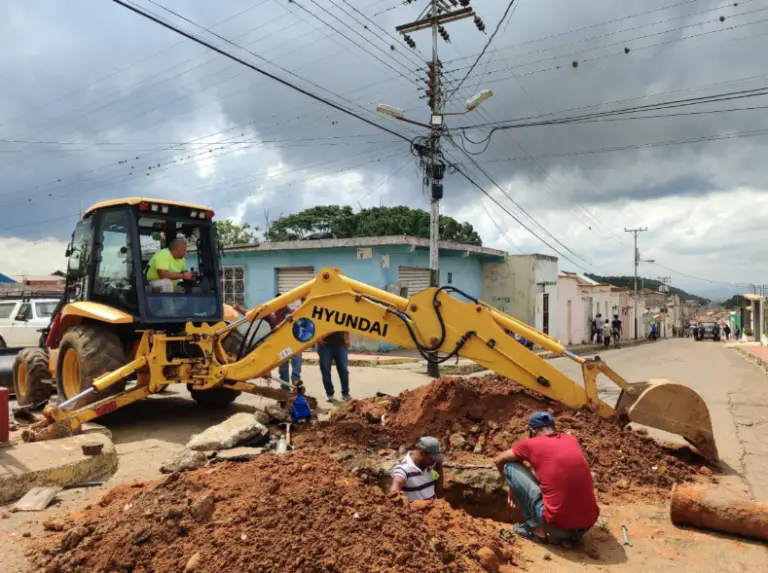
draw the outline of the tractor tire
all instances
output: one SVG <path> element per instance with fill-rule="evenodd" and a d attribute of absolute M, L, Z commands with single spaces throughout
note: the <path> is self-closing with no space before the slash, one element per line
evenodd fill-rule
<path fill-rule="evenodd" d="M 125 365 L 128 361 L 122 344 L 118 336 L 107 327 L 95 324 L 77 325 L 67 331 L 61 339 L 57 369 L 57 388 L 62 402 L 91 387 L 94 380 L 106 373 L 111 372 Z M 79 400 L 75 406 L 80 407 L 100 400 L 107 396 L 116 394 L 125 389 L 125 382 L 120 382 L 101 392 L 93 393 Z"/>
<path fill-rule="evenodd" d="M 212 409 L 225 408 L 235 401 L 241 392 L 227 388 L 217 387 L 207 390 L 196 390 L 192 389 L 188 386 L 191 395 L 198 405 L 207 409 Z"/>
<path fill-rule="evenodd" d="M 25 348 L 16 356 L 13 367 L 13 386 L 17 403 L 21 406 L 39 405 L 47 401 L 51 396 L 53 389 L 49 367 L 49 359 L 47 351 L 42 348 Z"/>

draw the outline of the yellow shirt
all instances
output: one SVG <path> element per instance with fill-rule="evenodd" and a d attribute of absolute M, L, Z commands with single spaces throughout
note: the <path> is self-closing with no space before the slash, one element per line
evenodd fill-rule
<path fill-rule="evenodd" d="M 170 250 L 166 248 L 158 251 L 154 254 L 150 260 L 146 278 L 150 281 L 158 280 L 161 278 L 157 271 L 164 270 L 173 273 L 182 273 L 186 271 L 186 262 L 184 258 L 178 259 L 174 258 Z M 173 279 L 173 284 L 176 285 L 178 281 Z"/>

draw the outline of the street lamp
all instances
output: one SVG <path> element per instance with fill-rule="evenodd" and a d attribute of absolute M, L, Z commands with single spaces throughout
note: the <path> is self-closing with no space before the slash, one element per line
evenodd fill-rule
<path fill-rule="evenodd" d="M 378 104 L 375 111 L 389 116 L 395 119 L 420 126 L 429 129 L 439 129 L 443 124 L 443 116 L 447 116 L 464 115 L 478 108 L 484 102 L 493 96 L 492 90 L 486 89 L 468 99 L 465 103 L 465 110 L 460 112 L 451 112 L 439 114 L 432 114 L 429 124 L 420 122 L 406 118 L 402 109 L 386 104 Z"/>

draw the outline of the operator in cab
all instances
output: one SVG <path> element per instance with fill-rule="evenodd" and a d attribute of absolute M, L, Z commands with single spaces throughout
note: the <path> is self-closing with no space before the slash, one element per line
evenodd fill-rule
<path fill-rule="evenodd" d="M 556 430 L 553 417 L 548 412 L 536 412 L 530 418 L 528 424 L 529 438 L 521 441 L 495 459 L 496 467 L 510 488 L 508 500 L 511 507 L 519 512 L 525 521 L 514 526 L 515 532 L 522 537 L 543 543 L 550 542 L 568 547 L 579 542 L 581 538 L 597 521 L 599 512 L 594 490 L 592 473 L 579 443 L 574 437 Z M 522 462 L 528 462 L 535 475 Z"/>
<path fill-rule="evenodd" d="M 147 279 L 154 292 L 169 293 L 179 292 L 177 285 L 179 280 L 194 280 L 194 272 L 187 271 L 185 257 L 188 245 L 184 239 L 177 238 L 170 242 L 169 247 L 157 251 L 150 259 L 147 272 Z"/>

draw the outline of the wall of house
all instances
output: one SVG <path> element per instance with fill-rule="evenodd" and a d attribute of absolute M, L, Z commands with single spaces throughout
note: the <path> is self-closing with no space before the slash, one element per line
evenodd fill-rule
<path fill-rule="evenodd" d="M 557 315 L 558 323 L 557 338 L 565 345 L 578 344 L 586 340 L 590 336 L 586 332 L 586 319 L 583 299 L 578 287 L 578 280 L 574 277 L 558 277 L 558 308 Z"/>
<path fill-rule="evenodd" d="M 548 295 L 549 323 L 549 335 L 558 336 L 558 313 L 557 258 L 544 255 L 510 255 L 501 262 L 484 264 L 482 270 L 482 299 L 496 308 L 542 331 L 544 324 L 544 294 Z"/>
<path fill-rule="evenodd" d="M 534 290 L 536 298 L 534 319 L 533 326 L 539 330 L 544 331 L 544 297 L 548 296 L 548 334 L 557 338 L 558 326 L 558 301 L 559 297 L 558 286 L 558 265 L 557 258 L 543 255 L 532 255 L 534 280 Z"/>
<path fill-rule="evenodd" d="M 271 251 L 226 252 L 221 255 L 221 266 L 243 266 L 245 273 L 245 305 L 250 308 L 273 298 L 277 291 L 277 269 L 292 267 L 313 267 L 316 272 L 325 266 L 339 269 L 344 275 L 378 288 L 384 289 L 398 280 L 398 267 L 403 266 L 429 268 L 429 253 L 425 250 L 412 251 L 405 245 L 361 249 L 363 257 L 359 259 L 358 248 L 341 248 Z M 460 252 L 440 252 L 440 284 L 454 286 L 474 297 L 482 297 L 481 260 L 475 256 L 463 256 Z M 352 334 L 351 343 L 354 350 L 389 351 L 396 349 L 394 345 Z"/>
<path fill-rule="evenodd" d="M 482 300 L 503 312 L 532 325 L 535 321 L 535 290 L 533 261 L 526 257 L 510 257 L 505 258 L 504 262 L 492 263 L 487 263 L 482 266 Z"/>

